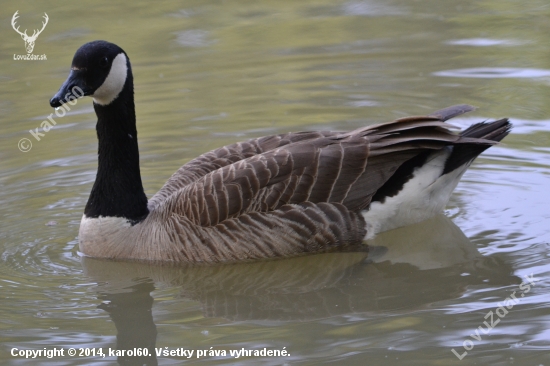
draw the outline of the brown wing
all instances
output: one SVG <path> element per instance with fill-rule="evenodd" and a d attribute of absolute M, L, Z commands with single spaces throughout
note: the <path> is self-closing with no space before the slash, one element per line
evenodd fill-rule
<path fill-rule="evenodd" d="M 170 196 L 185 186 L 216 170 L 242 160 L 294 143 L 309 141 L 325 137 L 332 137 L 344 134 L 337 131 L 307 131 L 302 132 L 282 134 L 256 138 L 222 147 L 203 154 L 180 167 L 168 180 L 165 184 L 149 201 L 148 205 L 151 210 Z M 417 127 L 415 123 L 418 119 L 431 119 L 435 121 L 444 121 L 464 113 L 474 110 L 474 107 L 467 105 L 456 105 L 437 111 L 426 117 L 408 117 L 398 120 L 401 130 L 406 129 L 405 123 L 409 121 L 409 124 Z M 379 133 L 391 133 L 392 123 L 372 126 L 361 130 L 379 131 Z"/>
<path fill-rule="evenodd" d="M 180 167 L 168 180 L 165 184 L 149 201 L 148 205 L 151 210 L 173 193 L 211 172 L 239 161 L 292 143 L 314 139 L 339 134 L 342 132 L 328 131 L 307 131 L 305 132 L 289 133 L 256 138 L 222 147 L 203 154 Z"/>
<path fill-rule="evenodd" d="M 348 210 L 357 211 L 367 207 L 376 191 L 385 183 L 401 164 L 424 151 L 442 148 L 459 140 L 460 136 L 449 130 L 449 126 L 437 117 L 411 117 L 384 124 L 360 129 L 350 132 L 289 143 L 272 150 L 230 164 L 209 173 L 176 191 L 162 203 L 163 211 L 183 216 L 199 226 L 212 226 L 247 213 L 273 211 L 286 204 L 332 202 L 342 203 Z"/>

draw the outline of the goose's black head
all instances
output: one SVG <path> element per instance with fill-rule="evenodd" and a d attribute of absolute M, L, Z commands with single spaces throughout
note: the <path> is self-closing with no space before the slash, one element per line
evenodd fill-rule
<path fill-rule="evenodd" d="M 104 106 L 108 105 L 117 98 L 128 82 L 133 82 L 132 77 L 130 63 L 126 54 L 121 48 L 114 44 L 104 41 L 94 41 L 85 44 L 79 48 L 75 54 L 72 62 L 70 74 L 59 90 L 50 101 L 51 107 L 59 107 L 63 104 L 74 100 L 83 96 L 92 96 L 96 105 L 100 105 Z"/>

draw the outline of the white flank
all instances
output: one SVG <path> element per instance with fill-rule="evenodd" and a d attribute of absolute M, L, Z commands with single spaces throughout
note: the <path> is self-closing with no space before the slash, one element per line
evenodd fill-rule
<path fill-rule="evenodd" d="M 123 88 L 127 77 L 127 60 L 125 54 L 120 52 L 115 58 L 112 63 L 110 71 L 107 77 L 101 86 L 92 95 L 96 104 L 105 105 L 109 104 L 119 95 Z"/>
<path fill-rule="evenodd" d="M 415 169 L 413 173 L 413 178 L 406 183 L 398 194 L 392 197 L 386 197 L 383 203 L 374 201 L 370 206 L 370 210 L 362 212 L 367 224 L 367 234 L 364 239 L 369 239 L 381 232 L 423 221 L 442 211 L 448 202 L 451 195 L 469 164 L 465 164 L 451 172 L 441 176 L 447 159 L 451 152 L 451 147 L 437 152 L 429 156 L 425 164 Z"/>

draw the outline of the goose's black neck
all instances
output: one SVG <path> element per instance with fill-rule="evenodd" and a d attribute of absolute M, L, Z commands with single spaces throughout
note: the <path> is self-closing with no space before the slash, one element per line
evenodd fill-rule
<path fill-rule="evenodd" d="M 147 198 L 144 192 L 140 173 L 136 123 L 133 89 L 133 76 L 129 67 L 127 77 L 123 88 L 117 98 L 107 105 L 93 104 L 98 119 L 96 129 L 99 142 L 98 153 L 98 169 L 96 179 L 84 212 L 87 218 L 96 218 L 101 216 L 108 217 L 124 217 L 135 223 L 144 219 L 148 215 Z"/>

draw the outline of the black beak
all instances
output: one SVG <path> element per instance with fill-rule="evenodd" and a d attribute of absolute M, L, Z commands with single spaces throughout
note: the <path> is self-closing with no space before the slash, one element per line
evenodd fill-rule
<path fill-rule="evenodd" d="M 59 107 L 63 104 L 77 99 L 90 94 L 86 86 L 81 74 L 78 70 L 71 70 L 71 71 L 67 79 L 62 85 L 57 93 L 51 98 L 50 103 L 51 107 L 55 108 Z"/>

